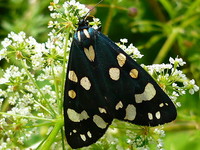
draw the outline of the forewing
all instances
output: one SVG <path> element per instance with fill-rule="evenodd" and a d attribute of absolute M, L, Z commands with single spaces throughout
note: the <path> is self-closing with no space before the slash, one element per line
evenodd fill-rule
<path fill-rule="evenodd" d="M 83 47 L 79 43 L 76 39 L 74 39 L 70 52 L 69 62 L 67 71 L 67 75 L 65 87 L 64 108 L 65 130 L 67 140 L 69 144 L 72 148 L 78 148 L 89 145 L 97 141 L 104 134 L 108 127 L 111 123 L 113 119 L 107 111 L 106 104 L 106 98 L 102 90 L 98 85 L 99 79 L 95 77 L 98 73 L 95 65 L 91 65 L 91 63 L 85 55 Z"/>

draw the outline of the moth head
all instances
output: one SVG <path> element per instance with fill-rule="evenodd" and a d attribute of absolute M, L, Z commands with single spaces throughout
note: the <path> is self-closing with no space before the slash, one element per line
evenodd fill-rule
<path fill-rule="evenodd" d="M 83 19 L 79 19 L 77 31 L 84 29 L 85 29 L 89 28 L 89 24 L 88 19 L 87 21 L 84 17 Z"/>

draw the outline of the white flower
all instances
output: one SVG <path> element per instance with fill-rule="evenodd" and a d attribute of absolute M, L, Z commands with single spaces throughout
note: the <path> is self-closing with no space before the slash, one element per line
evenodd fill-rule
<path fill-rule="evenodd" d="M 139 50 L 134 46 L 133 46 L 132 42 L 125 50 L 126 53 L 130 55 L 135 59 L 136 58 L 141 58 L 144 56 L 142 55 L 141 55 Z"/>
<path fill-rule="evenodd" d="M 63 5 L 64 11 L 65 9 L 65 14 L 66 14 L 70 15 L 69 14 L 68 8 L 72 8 L 73 5 L 75 11 L 77 8 L 79 10 L 79 14 L 77 14 L 81 17 L 85 16 L 89 11 L 89 9 L 84 6 L 86 5 L 80 4 L 81 3 L 74 1 L 76 0 L 72 0 L 68 2 L 65 2 Z"/>
<path fill-rule="evenodd" d="M 54 3 L 57 4 L 59 3 L 59 0 L 53 0 Z"/>
<path fill-rule="evenodd" d="M 43 68 L 45 61 L 42 53 L 38 53 L 36 54 L 31 56 L 32 64 L 34 70 L 39 70 Z"/>
<path fill-rule="evenodd" d="M 53 21 L 49 21 L 48 26 L 48 28 L 52 28 L 54 24 L 54 22 Z"/>
<path fill-rule="evenodd" d="M 15 34 L 14 32 L 10 32 L 12 33 L 8 34 L 8 37 L 12 39 L 13 41 L 21 43 L 23 42 L 26 35 L 24 32 L 20 32 L 19 34 Z"/>
<path fill-rule="evenodd" d="M 0 60 L 3 60 L 1 59 L 6 58 L 7 52 L 7 50 L 8 49 L 4 48 L 0 50 Z"/>
<path fill-rule="evenodd" d="M 12 41 L 8 38 L 5 38 L 1 43 L 4 48 L 7 48 L 10 44 L 11 46 Z"/>
<path fill-rule="evenodd" d="M 125 43 L 129 42 L 128 41 L 125 37 L 124 39 L 120 39 L 120 42 Z"/>
<path fill-rule="evenodd" d="M 32 37 L 31 36 L 29 37 L 26 39 L 25 38 L 25 42 L 26 42 L 30 45 L 28 46 L 33 46 L 37 44 L 36 40 Z"/>
<path fill-rule="evenodd" d="M 170 57 L 169 59 L 170 63 L 175 65 L 176 66 L 177 64 L 178 68 L 180 66 L 184 66 L 182 65 L 186 64 L 186 62 L 184 62 L 182 58 L 176 58 L 174 59 Z"/>
<path fill-rule="evenodd" d="M 54 9 L 54 7 L 52 6 L 48 6 L 48 9 L 51 11 L 55 10 Z"/>
<path fill-rule="evenodd" d="M 195 86 L 195 80 L 193 79 L 189 81 L 188 85 L 190 89 L 189 88 L 189 93 L 191 94 L 195 94 L 193 93 L 196 92 L 200 89 L 199 88 L 196 84 Z"/>
<path fill-rule="evenodd" d="M 57 18 L 61 18 L 63 16 L 59 13 L 51 13 L 50 15 L 53 19 Z"/>

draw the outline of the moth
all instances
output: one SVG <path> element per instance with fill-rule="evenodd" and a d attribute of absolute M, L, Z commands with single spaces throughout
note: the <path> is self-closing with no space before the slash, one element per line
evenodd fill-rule
<path fill-rule="evenodd" d="M 173 103 L 170 99 L 149 74 L 127 54 L 110 39 L 99 31 L 90 27 L 86 19 L 81 19 L 78 24 L 78 27 L 73 39 L 70 51 L 66 77 L 65 91 L 64 96 L 64 110 L 65 132 L 68 144 L 73 148 L 79 148 L 90 145 L 94 143 L 103 136 L 107 129 L 114 119 L 125 121 L 138 125 L 147 126 L 155 126 L 174 121 L 177 115 L 176 109 Z"/>

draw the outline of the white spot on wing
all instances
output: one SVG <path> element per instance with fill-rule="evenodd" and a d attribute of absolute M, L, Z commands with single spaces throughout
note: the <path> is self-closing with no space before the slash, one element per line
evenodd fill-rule
<path fill-rule="evenodd" d="M 120 76 L 120 70 L 117 68 L 110 68 L 109 71 L 110 78 L 113 80 L 118 80 Z"/>
<path fill-rule="evenodd" d="M 94 61 L 95 57 L 95 53 L 94 49 L 92 45 L 90 45 L 89 48 L 90 49 L 84 48 L 84 52 L 87 57 L 90 61 Z"/>
<path fill-rule="evenodd" d="M 87 134 L 90 139 L 92 136 L 91 132 L 89 131 L 88 130 Z"/>
<path fill-rule="evenodd" d="M 160 103 L 159 106 L 159 107 L 163 107 L 164 105 L 164 103 Z"/>
<path fill-rule="evenodd" d="M 88 90 L 90 89 L 91 85 L 91 84 L 88 78 L 87 77 L 83 77 L 80 81 L 81 86 L 85 89 Z"/>
<path fill-rule="evenodd" d="M 78 82 L 78 79 L 75 72 L 71 70 L 70 72 L 69 70 L 68 76 L 69 80 L 73 81 L 74 82 Z"/>
<path fill-rule="evenodd" d="M 149 120 L 153 120 L 153 116 L 152 113 L 148 113 L 148 116 Z"/>
<path fill-rule="evenodd" d="M 160 111 L 157 111 L 155 115 L 157 119 L 160 119 L 161 116 Z"/>
<path fill-rule="evenodd" d="M 86 136 L 84 134 L 80 134 L 81 139 L 84 141 L 86 141 Z"/>
<path fill-rule="evenodd" d="M 120 53 L 119 53 L 117 57 L 117 60 L 120 67 L 121 67 L 125 64 L 126 60 L 126 56 L 124 54 Z"/>
<path fill-rule="evenodd" d="M 126 115 L 124 119 L 131 121 L 133 121 L 135 119 L 136 115 L 136 109 L 134 105 L 130 104 L 129 104 L 126 109 Z"/>
<path fill-rule="evenodd" d="M 78 113 L 74 110 L 69 108 L 67 111 L 68 116 L 71 121 L 75 122 L 79 122 L 85 119 L 85 120 L 89 118 L 89 117 L 86 111 L 85 110 L 80 113 Z"/>
<path fill-rule="evenodd" d="M 99 108 L 100 113 L 107 113 L 105 109 L 100 107 Z"/>
<path fill-rule="evenodd" d="M 78 40 L 81 41 L 80 31 L 77 32 Z"/>
<path fill-rule="evenodd" d="M 107 123 L 102 119 L 104 118 L 99 117 L 101 116 L 95 115 L 93 117 L 93 121 L 99 128 L 104 129 L 106 128 L 108 123 Z"/>
<path fill-rule="evenodd" d="M 76 133 L 78 131 L 74 129 L 73 132 L 74 133 Z"/>
<path fill-rule="evenodd" d="M 144 92 L 140 94 L 135 94 L 135 99 L 136 103 L 142 103 L 142 101 L 148 101 L 152 99 L 156 94 L 156 91 L 154 87 L 151 83 L 148 83 L 145 87 Z"/>
<path fill-rule="evenodd" d="M 86 37 L 89 38 L 90 38 L 90 35 L 87 29 L 83 29 L 83 31 Z"/>
<path fill-rule="evenodd" d="M 121 101 L 120 101 L 116 104 L 115 109 L 118 110 L 123 107 L 123 105 Z"/>

